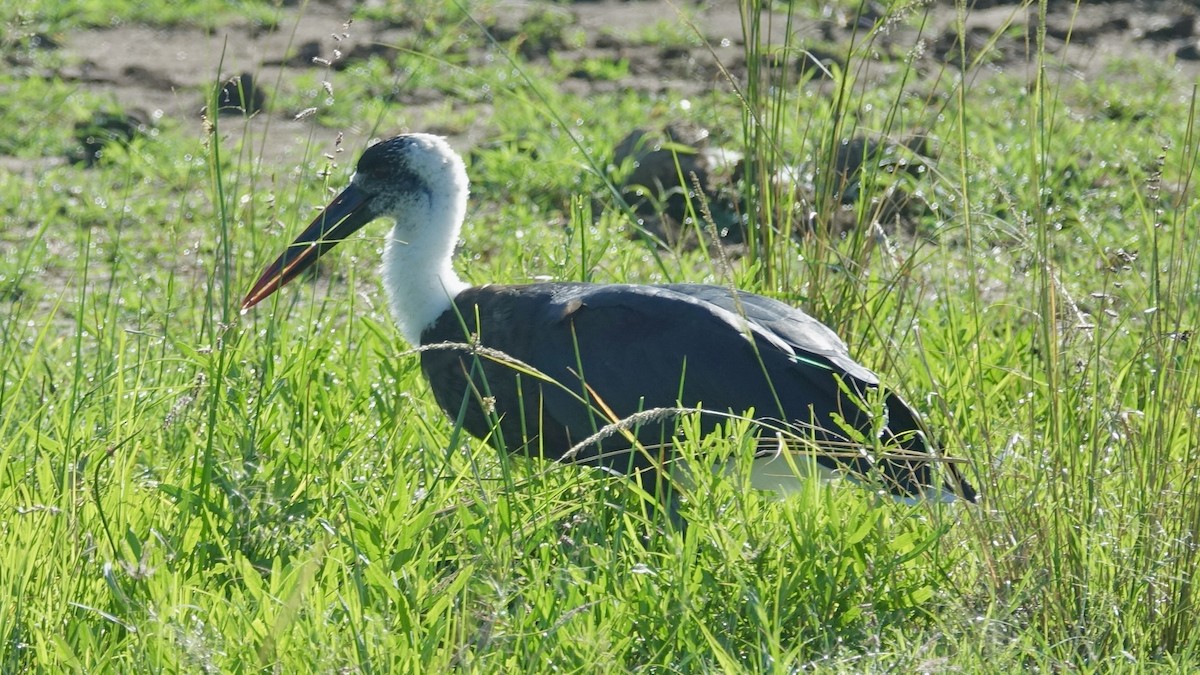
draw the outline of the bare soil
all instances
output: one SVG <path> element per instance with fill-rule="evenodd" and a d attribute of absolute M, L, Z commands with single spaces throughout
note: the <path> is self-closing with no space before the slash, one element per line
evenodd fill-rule
<path fill-rule="evenodd" d="M 51 46 L 62 51 L 64 67 L 56 75 L 112 96 L 124 110 L 142 111 L 144 116 L 176 118 L 201 130 L 200 118 L 207 94 L 222 79 L 248 72 L 265 92 L 323 64 L 325 58 L 341 69 L 358 59 L 419 41 L 422 26 L 411 20 L 347 23 L 353 3 L 343 0 L 307 2 L 302 10 L 286 10 L 277 28 L 235 23 L 212 33 L 197 28 L 162 28 L 128 25 L 67 35 Z M 685 94 L 728 86 L 726 77 L 740 77 L 745 71 L 741 17 L 735 2 L 710 2 L 677 9 L 682 3 L 662 0 L 576 2 L 568 5 L 535 0 L 500 4 L 480 20 L 498 39 L 527 39 L 521 51 L 536 61 L 554 51 L 556 59 L 623 58 L 629 63 L 629 78 L 617 82 L 589 77 L 583 69 L 562 86 L 580 96 L 620 88 Z M 1200 30 L 1193 0 L 1082 0 L 1052 0 L 1044 24 L 1050 71 L 1060 76 L 1091 82 L 1101 77 L 1138 86 L 1139 72 L 1124 65 L 1139 59 L 1169 63 L 1183 93 L 1200 81 Z M 1001 0 L 978 0 L 962 18 L 969 60 L 979 56 L 981 62 L 966 69 L 972 78 L 987 77 L 990 72 L 1032 72 L 1033 36 L 1042 24 L 1035 5 Z M 870 47 L 881 56 L 872 72 L 884 73 L 911 58 L 921 74 L 932 78 L 960 72 L 958 14 L 951 0 L 938 0 L 930 4 L 914 3 L 913 15 L 926 17 L 920 29 L 892 20 Z M 829 9 L 821 20 L 795 22 L 791 43 L 808 47 L 809 55 L 781 54 L 772 66 L 802 70 L 819 61 L 839 61 L 876 21 L 888 21 L 874 1 L 869 0 L 856 15 Z M 269 144 L 281 159 L 300 156 L 311 123 L 295 119 L 298 112 L 267 103 L 258 122 L 279 140 Z M 674 45 L 646 44 L 645 29 L 665 21 L 682 21 L 686 15 L 709 44 Z M 534 41 L 523 33 L 533 20 L 548 16 L 584 33 L 586 44 L 569 46 L 553 37 Z M 494 49 L 478 28 L 466 23 L 464 30 L 476 29 L 469 41 L 468 59 L 482 63 Z M 445 105 L 437 93 L 413 92 L 401 103 L 409 110 Z M 784 44 L 786 27 L 783 15 L 771 15 L 762 22 L 774 44 Z M 466 146 L 481 139 L 462 137 L 456 143 Z"/>

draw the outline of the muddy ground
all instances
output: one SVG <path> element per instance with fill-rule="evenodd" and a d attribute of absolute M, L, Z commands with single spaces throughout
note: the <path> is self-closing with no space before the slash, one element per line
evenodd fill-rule
<path fill-rule="evenodd" d="M 124 25 L 43 39 L 31 35 L 28 49 L 59 49 L 63 66 L 38 76 L 56 75 L 112 97 L 124 108 L 150 118 L 176 118 L 201 132 L 200 115 L 206 93 L 221 74 L 253 73 L 266 91 L 330 60 L 340 69 L 370 54 L 388 54 L 397 45 L 419 44 L 422 27 L 417 17 L 399 17 L 394 21 L 357 21 L 346 25 L 355 2 L 308 2 L 302 11 L 288 8 L 275 28 L 236 22 L 216 31 Z M 582 70 L 563 85 L 580 96 L 617 87 L 688 94 L 727 85 L 722 69 L 739 78 L 745 69 L 741 20 L 736 1 L 685 4 L 668 0 L 646 0 L 558 3 L 535 1 L 499 3 L 476 17 L 500 41 L 524 39 L 521 51 L 536 62 L 553 50 L 556 59 L 623 58 L 629 62 L 629 77 L 617 82 L 588 77 Z M 1137 58 L 1170 62 L 1182 93 L 1200 81 L 1200 32 L 1194 0 L 1052 1 L 1044 24 L 1052 74 L 1085 81 L 1116 77 L 1138 87 L 1138 75 L 1132 68 L 1125 77 L 1121 65 Z M 888 20 L 883 3 L 870 0 L 854 15 L 828 8 L 821 19 L 798 21 L 791 40 L 811 50 L 810 55 L 782 54 L 772 66 L 800 70 L 811 65 L 806 59 L 836 61 L 878 21 L 889 24 L 875 35 L 872 49 L 885 57 L 870 67 L 881 74 L 911 58 L 922 76 L 941 77 L 959 72 L 957 13 L 951 0 L 914 4 L 909 15 L 926 18 L 921 27 Z M 980 65 L 969 69 L 971 78 L 1030 69 L 1030 29 L 1040 24 L 1036 6 L 1002 0 L 977 0 L 964 18 L 968 56 L 982 55 Z M 301 152 L 310 122 L 294 119 L 299 111 L 267 103 L 260 116 L 280 141 L 269 145 L 285 159 Z M 692 20 L 709 45 L 665 46 L 646 43 L 644 27 L 683 16 Z M 548 16 L 571 28 L 581 40 L 530 39 L 525 27 Z M 413 111 L 444 106 L 444 96 L 426 90 L 403 93 L 396 102 L 414 119 Z M 469 60 L 482 61 L 496 54 L 479 26 L 467 23 L 456 28 L 467 34 Z M 775 45 L 785 40 L 782 15 L 763 21 Z M 487 132 L 475 126 L 455 143 L 469 146 Z M 9 66 L 35 68 L 17 52 Z"/>

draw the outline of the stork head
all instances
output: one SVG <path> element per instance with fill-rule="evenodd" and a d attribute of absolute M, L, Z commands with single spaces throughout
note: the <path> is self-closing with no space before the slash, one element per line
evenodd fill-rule
<path fill-rule="evenodd" d="M 405 134 L 377 143 L 362 153 L 349 186 L 337 196 L 274 262 L 265 269 L 242 302 L 242 310 L 254 306 L 309 268 L 325 253 L 368 223 L 380 217 L 389 217 L 395 221 L 393 243 L 409 245 L 415 257 L 449 259 L 465 214 L 468 181 L 463 161 L 441 137 L 425 134 Z"/>

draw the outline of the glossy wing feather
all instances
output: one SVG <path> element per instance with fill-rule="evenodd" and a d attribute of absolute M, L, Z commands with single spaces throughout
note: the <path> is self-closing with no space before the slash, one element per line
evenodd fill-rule
<path fill-rule="evenodd" d="M 462 408 L 469 360 L 491 394 L 489 401 L 476 401 L 464 421 L 468 431 L 481 437 L 503 433 L 506 448 L 556 459 L 609 423 L 649 409 L 684 407 L 739 414 L 751 409 L 759 419 L 784 420 L 819 443 L 846 445 L 837 418 L 866 434 L 872 429 L 872 416 L 856 402 L 879 383 L 876 375 L 850 358 L 844 344 L 831 330 L 800 311 L 768 298 L 712 286 L 686 285 L 642 286 L 567 284 L 539 284 L 520 287 L 484 287 L 466 292 L 456 301 L 458 316 L 440 319 L 421 341 L 472 341 L 506 353 L 562 385 L 551 385 L 482 358 L 446 350 L 425 352 L 422 360 L 439 402 L 453 417 Z M 932 481 L 928 461 L 873 460 L 865 453 L 857 456 L 819 456 L 817 461 L 865 475 L 881 471 L 894 492 L 916 495 Z M 615 433 L 569 457 L 574 461 L 603 465 L 625 473 L 654 467 L 663 459 L 632 451 L 628 437 Z M 917 453 L 929 450 L 914 413 L 897 397 L 888 395 L 886 441 L 900 435 L 899 446 Z M 644 424 L 634 431 L 642 447 L 667 448 L 674 423 Z M 702 416 L 702 429 L 712 429 L 722 417 Z M 475 391 L 486 389 L 476 380 Z"/>

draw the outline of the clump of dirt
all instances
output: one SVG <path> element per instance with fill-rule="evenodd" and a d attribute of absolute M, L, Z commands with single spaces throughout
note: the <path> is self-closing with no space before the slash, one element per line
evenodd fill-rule
<path fill-rule="evenodd" d="M 113 146 L 127 147 L 136 137 L 147 136 L 150 125 L 147 115 L 143 111 L 120 112 L 109 112 L 99 111 L 90 118 L 76 122 L 74 128 L 74 136 L 79 145 L 67 155 L 68 161 L 90 167 L 101 161 L 107 149 Z"/>
<path fill-rule="evenodd" d="M 694 124 L 676 122 L 661 130 L 634 129 L 613 148 L 612 173 L 617 180 L 624 198 L 638 216 L 641 223 L 641 234 L 672 247 L 682 244 L 696 244 L 697 231 L 714 229 L 717 237 L 729 243 L 741 243 L 745 238 L 732 185 L 732 173 L 742 154 L 732 150 L 710 146 L 710 130 Z"/>
<path fill-rule="evenodd" d="M 262 111 L 266 103 L 266 95 L 262 88 L 258 87 L 252 73 L 244 72 L 238 76 L 228 79 L 217 88 L 216 96 L 217 114 L 249 116 Z"/>
<path fill-rule="evenodd" d="M 660 130 L 635 129 L 613 149 L 611 174 L 626 201 L 634 211 L 641 227 L 635 233 L 671 247 L 689 248 L 715 238 L 728 245 L 744 244 L 748 235 L 744 215 L 756 212 L 744 199 L 748 169 L 745 154 L 737 149 L 712 145 L 709 129 L 677 121 Z M 869 195 L 879 197 L 870 210 L 871 219 L 885 230 L 901 227 L 910 232 L 916 231 L 916 219 L 929 213 L 926 203 L 914 197 L 914 188 L 928 175 L 930 140 L 918 132 L 901 143 L 861 136 L 852 137 L 835 144 L 828 154 L 830 170 L 822 171 L 820 159 L 812 165 L 768 167 L 769 177 L 763 182 L 777 193 L 772 202 L 795 213 L 776 213 L 770 222 L 801 223 L 796 235 L 822 226 L 840 234 L 858 225 L 859 211 L 851 207 Z"/>

